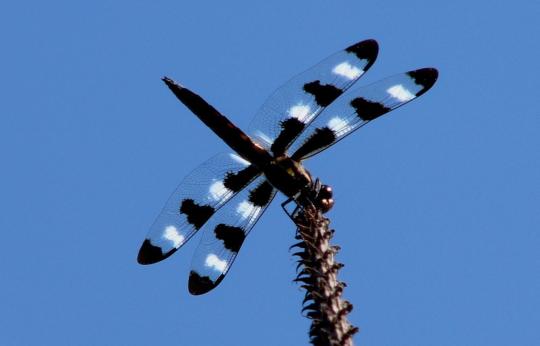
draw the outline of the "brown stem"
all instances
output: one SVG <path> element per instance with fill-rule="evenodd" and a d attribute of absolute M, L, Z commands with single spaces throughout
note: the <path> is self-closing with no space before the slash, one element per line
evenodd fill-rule
<path fill-rule="evenodd" d="M 334 231 L 329 229 L 329 221 L 321 212 L 314 207 L 306 207 L 296 216 L 295 221 L 298 227 L 296 238 L 299 242 L 292 247 L 297 247 L 301 250 L 293 255 L 299 257 L 298 264 L 299 273 L 295 281 L 300 282 L 306 291 L 303 303 L 304 305 L 303 311 L 312 321 L 309 333 L 311 344 L 319 346 L 353 345 L 353 335 L 359 330 L 347 321 L 347 314 L 351 312 L 353 305 L 341 297 L 345 284 L 337 280 L 337 273 L 344 265 L 335 261 L 335 256 L 340 248 L 329 244 Z"/>

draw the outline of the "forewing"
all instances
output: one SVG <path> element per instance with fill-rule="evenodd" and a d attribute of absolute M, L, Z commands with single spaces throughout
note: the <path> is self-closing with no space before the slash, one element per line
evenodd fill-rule
<path fill-rule="evenodd" d="M 335 102 L 318 118 L 291 148 L 292 158 L 299 160 L 307 158 L 329 147 L 372 120 L 411 101 L 424 93 L 432 87 L 438 76 L 437 70 L 432 68 L 423 68 L 390 77 L 361 88 L 352 91 Z"/>
<path fill-rule="evenodd" d="M 378 51 L 378 46 L 375 40 L 366 40 L 355 44 L 330 56 L 313 67 L 291 79 L 271 95 L 259 110 L 249 128 L 248 134 L 256 141 L 276 156 L 283 154 L 290 144 L 320 112 L 337 98 L 366 72 L 375 61 Z"/>
<path fill-rule="evenodd" d="M 227 205 L 220 209 L 204 228 L 203 236 L 193 258 L 188 285 L 190 293 L 197 295 L 206 293 L 216 287 L 223 279 L 229 270 L 237 255 L 247 235 L 271 202 L 277 192 L 264 177 L 259 177 L 246 188 L 232 199 Z"/>
<path fill-rule="evenodd" d="M 191 172 L 179 185 L 169 198 L 166 204 L 152 226 L 139 251 L 138 262 L 142 264 L 151 264 L 162 260 L 168 257 L 189 240 L 194 233 L 199 230 L 214 213 L 260 174 L 259 170 L 234 153 L 225 153 L 216 155 Z"/>

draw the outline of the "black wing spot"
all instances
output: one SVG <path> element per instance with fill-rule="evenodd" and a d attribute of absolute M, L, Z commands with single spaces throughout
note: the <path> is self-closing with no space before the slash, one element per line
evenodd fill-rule
<path fill-rule="evenodd" d="M 225 248 L 233 252 L 238 252 L 245 239 L 245 234 L 242 228 L 238 227 L 230 226 L 223 224 L 218 224 L 215 228 L 214 232 L 217 239 L 222 240 Z"/>
<path fill-rule="evenodd" d="M 303 90 L 308 93 L 312 94 L 315 98 L 317 104 L 323 107 L 327 107 L 329 105 L 343 93 L 343 91 L 335 86 L 330 84 L 321 84 L 319 80 L 317 80 L 312 82 L 304 84 Z"/>
<path fill-rule="evenodd" d="M 214 281 L 208 276 L 201 276 L 196 272 L 192 270 L 189 277 L 188 288 L 189 292 L 194 295 L 200 295 L 206 293 L 214 288 L 223 280 L 224 276 L 220 275 L 218 279 Z"/>
<path fill-rule="evenodd" d="M 376 41 L 372 39 L 356 43 L 345 49 L 347 52 L 355 54 L 359 59 L 365 59 L 371 62 L 363 69 L 366 70 L 372 65 L 376 58 L 378 54 L 378 45 Z"/>
<path fill-rule="evenodd" d="M 215 211 L 213 207 L 206 205 L 200 205 L 195 203 L 193 199 L 184 199 L 181 203 L 180 209 L 180 213 L 185 214 L 188 222 L 194 226 L 197 230 L 201 228 L 208 219 L 212 216 Z"/>
<path fill-rule="evenodd" d="M 259 207 L 263 207 L 267 205 L 270 201 L 272 196 L 273 188 L 269 182 L 265 181 L 249 193 L 249 201 L 255 206 Z"/>
<path fill-rule="evenodd" d="M 305 123 L 296 118 L 292 117 L 285 120 L 280 123 L 281 129 L 282 129 L 278 136 L 275 140 L 271 147 L 271 151 L 273 152 L 275 156 L 279 156 L 283 154 L 290 143 L 301 133 L 305 126 Z"/>
<path fill-rule="evenodd" d="M 352 100 L 350 104 L 355 109 L 356 113 L 362 120 L 369 121 L 373 120 L 391 110 L 391 109 L 378 102 L 370 101 L 360 97 Z"/>
<path fill-rule="evenodd" d="M 416 96 L 420 96 L 427 91 L 433 86 L 436 81 L 438 77 L 438 71 L 433 68 L 425 68 L 417 70 L 408 72 L 407 71 L 407 75 L 412 78 L 417 85 L 422 85 L 423 89 L 416 93 Z"/>
<path fill-rule="evenodd" d="M 224 186 L 228 189 L 234 192 L 239 192 L 243 188 L 259 173 L 259 169 L 252 165 L 251 165 L 235 173 L 231 172 L 226 173 L 226 175 L 223 181 Z"/>
<path fill-rule="evenodd" d="M 331 129 L 327 127 L 323 127 L 321 128 L 317 128 L 315 131 L 302 145 L 292 156 L 293 159 L 298 160 L 303 158 L 310 154 L 331 144 L 336 140 L 336 136 L 335 132 Z"/>
<path fill-rule="evenodd" d="M 139 251 L 137 259 L 138 263 L 143 264 L 152 264 L 158 262 L 169 256 L 164 256 L 160 247 L 153 245 L 149 239 L 145 239 Z"/>

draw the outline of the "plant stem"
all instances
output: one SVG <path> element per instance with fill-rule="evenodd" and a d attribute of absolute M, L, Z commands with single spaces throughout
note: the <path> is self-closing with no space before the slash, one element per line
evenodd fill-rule
<path fill-rule="evenodd" d="M 334 231 L 329 229 L 329 220 L 323 216 L 322 212 L 311 206 L 304 208 L 294 220 L 298 228 L 296 238 L 299 242 L 292 247 L 297 247 L 301 250 L 294 254 L 298 258 L 298 266 L 299 272 L 295 281 L 300 282 L 306 291 L 302 310 L 312 321 L 309 333 L 311 344 L 319 346 L 353 345 L 353 336 L 359 329 L 348 322 L 347 315 L 353 308 L 352 304 L 341 297 L 346 284 L 337 280 L 337 273 L 344 265 L 335 261 L 335 256 L 340 248 L 330 244 Z"/>

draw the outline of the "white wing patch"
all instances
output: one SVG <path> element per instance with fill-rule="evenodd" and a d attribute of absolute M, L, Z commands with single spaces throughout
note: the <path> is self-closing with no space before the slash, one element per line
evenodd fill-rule
<path fill-rule="evenodd" d="M 337 116 L 332 118 L 328 122 L 327 126 L 337 134 L 342 135 L 342 133 L 345 133 L 350 131 L 353 129 L 351 125 L 345 120 Z"/>
<path fill-rule="evenodd" d="M 220 258 L 216 255 L 211 253 L 206 257 L 205 262 L 205 266 L 219 272 L 223 272 L 226 268 L 227 264 L 227 261 L 219 259 Z"/>
<path fill-rule="evenodd" d="M 172 242 L 174 247 L 177 248 L 183 243 L 185 238 L 178 230 L 174 225 L 170 225 L 165 228 L 162 237 L 165 239 L 171 242 Z"/>
<path fill-rule="evenodd" d="M 408 90 L 403 86 L 403 85 L 399 84 L 391 87 L 387 89 L 387 92 L 393 97 L 397 99 L 401 102 L 406 102 L 415 98 L 415 95 Z"/>
<path fill-rule="evenodd" d="M 210 196 L 213 200 L 218 201 L 223 199 L 230 191 L 224 186 L 223 181 L 219 180 L 218 180 L 213 183 L 210 186 L 209 190 Z"/>
<path fill-rule="evenodd" d="M 244 220 L 248 218 L 252 215 L 252 213 L 256 212 L 261 207 L 257 207 L 251 203 L 247 201 L 242 201 L 238 206 L 236 210 L 239 215 L 240 213 L 241 218 Z"/>
<path fill-rule="evenodd" d="M 305 123 L 308 119 L 311 113 L 311 109 L 309 105 L 307 105 L 300 103 L 289 108 L 288 113 L 290 117 L 293 117 Z"/>
<path fill-rule="evenodd" d="M 249 166 L 250 163 L 249 162 L 238 155 L 234 153 L 230 153 L 230 158 L 239 163 L 245 166 Z"/>
<path fill-rule="evenodd" d="M 257 138 L 258 139 L 262 141 L 264 145 L 269 146 L 273 143 L 273 139 L 271 137 L 259 130 L 257 130 L 255 134 Z"/>
<path fill-rule="evenodd" d="M 358 78 L 363 72 L 364 71 L 355 66 L 345 61 L 335 66 L 332 71 L 335 74 L 339 75 L 348 79 L 351 80 Z"/>

